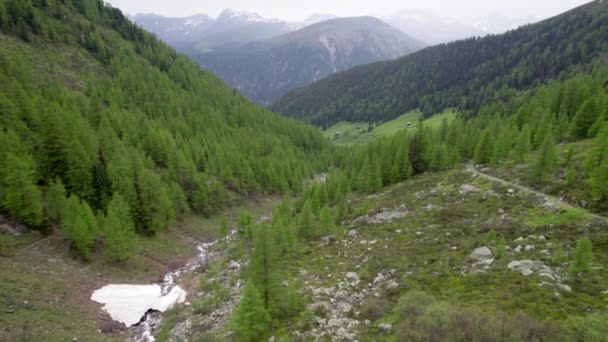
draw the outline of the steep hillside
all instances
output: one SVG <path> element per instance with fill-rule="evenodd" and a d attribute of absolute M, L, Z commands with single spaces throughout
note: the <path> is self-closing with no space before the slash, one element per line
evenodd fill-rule
<path fill-rule="evenodd" d="M 0 157 L 0 213 L 36 228 L 48 231 L 61 227 L 69 243 L 87 260 L 102 235 L 108 258 L 125 259 L 130 255 L 123 245 L 134 232 L 150 236 L 164 229 L 190 211 L 207 215 L 246 196 L 279 192 L 299 192 L 304 178 L 325 164 L 327 147 L 323 136 L 312 128 L 256 107 L 208 72 L 200 71 L 198 66 L 134 25 L 117 10 L 95 0 L 68 2 L 11 0 L 0 5 L 0 104 L 3 112 L 0 121 L 0 141 L 3 147 Z M 96 215 L 102 222 L 110 207 L 131 217 L 119 231 L 106 231 L 98 225 Z"/>
<path fill-rule="evenodd" d="M 418 50 L 424 45 L 407 35 L 372 17 L 334 19 L 309 26 L 300 30 L 267 40 L 253 43 L 239 49 L 221 52 L 213 52 L 191 56 L 203 66 L 216 73 L 224 80 L 254 102 L 267 105 L 291 89 L 307 85 L 331 74 L 345 70 L 357 65 L 396 58 Z"/>
<path fill-rule="evenodd" d="M 276 102 L 271 108 L 288 116 L 304 119 L 319 125 L 327 126 L 343 120 L 353 122 L 372 122 L 389 120 L 419 107 L 427 116 L 451 108 L 474 112 L 483 104 L 498 98 L 506 98 L 516 90 L 528 89 L 548 79 L 558 77 L 562 72 L 581 65 L 585 65 L 597 58 L 604 60 L 608 49 L 608 3 L 604 1 L 594 1 L 586 5 L 540 23 L 526 26 L 502 35 L 475 38 L 425 49 L 396 61 L 373 64 L 357 68 L 320 81 L 306 88 L 296 90 Z"/>

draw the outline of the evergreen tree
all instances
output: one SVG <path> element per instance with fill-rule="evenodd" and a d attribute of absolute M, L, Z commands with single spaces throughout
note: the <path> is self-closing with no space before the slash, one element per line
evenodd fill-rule
<path fill-rule="evenodd" d="M 46 209 L 47 215 L 50 221 L 54 224 L 59 225 L 61 222 L 61 216 L 67 204 L 66 191 L 61 179 L 57 178 L 49 187 L 47 191 L 46 198 Z"/>
<path fill-rule="evenodd" d="M 317 235 L 315 219 L 314 215 L 310 201 L 306 201 L 302 210 L 299 216 L 298 232 L 298 236 L 303 240 L 307 240 L 316 236 Z"/>
<path fill-rule="evenodd" d="M 281 294 L 281 288 L 279 278 L 279 261 L 280 253 L 276 243 L 276 235 L 281 231 L 273 230 L 269 226 L 263 225 L 255 228 L 254 239 L 254 248 L 251 257 L 251 263 L 248 269 L 250 273 L 250 277 L 254 282 L 263 300 L 265 309 L 271 313 L 277 311 Z"/>
<path fill-rule="evenodd" d="M 234 331 L 239 341 L 252 342 L 263 340 L 270 326 L 271 319 L 270 315 L 266 309 L 258 291 L 252 281 L 249 281 L 245 287 L 239 305 L 234 314 L 230 322 L 230 326 Z"/>
<path fill-rule="evenodd" d="M 526 123 L 522 129 L 519 136 L 515 150 L 515 154 L 519 161 L 523 162 L 526 154 L 530 152 L 531 146 L 531 134 L 529 126 Z"/>
<path fill-rule="evenodd" d="M 81 202 L 74 194 L 68 198 L 66 206 L 62 215 L 63 219 L 63 229 L 65 237 L 76 251 L 87 261 L 91 255 L 91 250 L 94 242 L 97 237 L 97 221 L 92 211 L 86 202 Z"/>
<path fill-rule="evenodd" d="M 107 213 L 102 220 L 102 230 L 104 238 L 105 253 L 111 259 L 119 262 L 128 260 L 133 253 L 134 243 L 134 224 L 130 213 L 130 209 L 125 199 L 119 193 L 114 193 L 108 207 Z"/>
<path fill-rule="evenodd" d="M 253 219 L 251 214 L 248 210 L 243 209 L 240 211 L 238 224 L 239 230 L 238 229 L 239 234 L 247 236 L 251 241 L 252 236 L 251 233 L 253 223 Z"/>
<path fill-rule="evenodd" d="M 594 124 L 598 117 L 600 112 L 598 107 L 597 98 L 591 98 L 584 102 L 584 103 L 577 113 L 573 119 L 571 127 L 571 134 L 575 139 L 579 139 L 588 137 L 588 133 L 590 129 Z"/>
<path fill-rule="evenodd" d="M 476 164 L 487 164 L 491 162 L 494 152 L 494 138 L 491 134 L 490 130 L 485 130 L 480 140 L 479 141 L 475 150 L 475 155 L 474 160 Z"/>
<path fill-rule="evenodd" d="M 535 164 L 532 166 L 531 173 L 531 179 L 539 184 L 541 184 L 547 180 L 545 179 L 554 172 L 557 165 L 557 153 L 555 149 L 555 145 L 552 134 L 550 132 L 546 134 L 545 139 L 542 144 L 538 152 Z"/>
<path fill-rule="evenodd" d="M 319 221 L 320 231 L 324 234 L 332 234 L 334 231 L 334 224 L 331 216 L 331 212 L 330 207 L 326 206 L 321 210 L 320 215 Z"/>
<path fill-rule="evenodd" d="M 43 210 L 41 194 L 35 183 L 34 168 L 34 163 L 30 155 L 17 156 L 12 153 L 8 153 L 3 160 L 3 164 L 0 168 L 0 174 L 2 182 L 2 188 L 4 193 L 2 197 L 2 207 L 10 213 L 28 225 L 34 227 L 38 227 L 42 223 L 43 217 Z"/>
<path fill-rule="evenodd" d="M 593 255 L 592 246 L 592 241 L 588 238 L 583 238 L 578 240 L 576 246 L 572 252 L 572 258 L 569 271 L 570 275 L 573 280 L 578 281 L 585 274 L 589 274 L 592 270 Z"/>

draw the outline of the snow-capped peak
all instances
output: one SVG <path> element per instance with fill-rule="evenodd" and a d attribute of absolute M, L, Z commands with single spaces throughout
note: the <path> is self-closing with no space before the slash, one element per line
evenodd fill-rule
<path fill-rule="evenodd" d="M 234 22 L 251 23 L 255 23 L 274 22 L 278 19 L 267 19 L 258 14 L 253 12 L 241 11 L 237 11 L 230 9 L 225 9 L 221 13 L 217 19 L 218 22 Z"/>

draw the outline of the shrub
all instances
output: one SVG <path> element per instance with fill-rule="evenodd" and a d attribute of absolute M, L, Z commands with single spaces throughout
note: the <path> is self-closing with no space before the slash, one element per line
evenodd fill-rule
<path fill-rule="evenodd" d="M 362 305 L 361 309 L 361 313 L 363 316 L 365 318 L 372 321 L 375 321 L 385 316 L 388 312 L 390 308 L 390 303 L 388 300 L 381 298 L 370 298 Z"/>

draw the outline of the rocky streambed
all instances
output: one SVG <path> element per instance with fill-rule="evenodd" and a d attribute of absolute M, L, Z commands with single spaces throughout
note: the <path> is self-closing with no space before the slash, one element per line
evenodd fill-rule
<path fill-rule="evenodd" d="M 135 333 L 132 340 L 138 342 L 150 342 L 154 341 L 155 332 L 162 318 L 162 313 L 171 308 L 186 301 L 187 292 L 177 284 L 177 279 L 186 273 L 192 272 L 208 262 L 212 254 L 211 249 L 217 242 L 201 243 L 197 245 L 198 254 L 183 267 L 165 274 L 161 283 L 153 284 L 109 284 L 93 292 L 90 299 L 103 305 L 102 309 L 115 321 L 122 323 L 129 328 L 133 327 Z"/>

